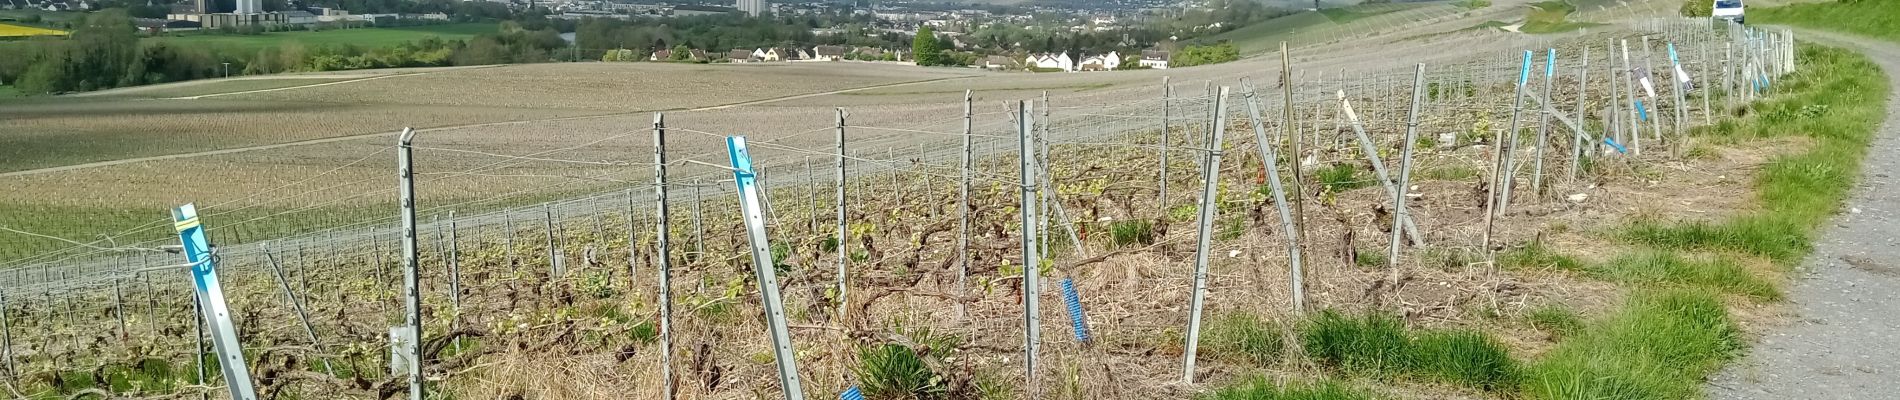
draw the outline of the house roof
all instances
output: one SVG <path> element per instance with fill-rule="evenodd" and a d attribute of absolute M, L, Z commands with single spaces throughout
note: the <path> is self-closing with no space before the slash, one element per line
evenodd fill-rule
<path fill-rule="evenodd" d="M 814 51 L 818 56 L 827 57 L 840 57 L 847 53 L 844 46 L 828 46 L 815 46 Z"/>
<path fill-rule="evenodd" d="M 1171 54 L 1167 51 L 1157 50 L 1142 50 L 1141 55 L 1142 59 L 1158 60 L 1168 60 Z"/>
<path fill-rule="evenodd" d="M 734 49 L 729 51 L 728 58 L 735 60 L 746 60 L 751 58 L 752 52 L 747 50 L 741 49 Z"/>

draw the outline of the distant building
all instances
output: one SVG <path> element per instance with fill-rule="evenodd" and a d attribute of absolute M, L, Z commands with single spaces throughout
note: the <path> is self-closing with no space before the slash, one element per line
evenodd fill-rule
<path fill-rule="evenodd" d="M 836 61 L 843 60 L 847 51 L 845 47 L 839 46 L 824 45 L 814 47 L 810 59 L 822 61 Z"/>
<path fill-rule="evenodd" d="M 1143 50 L 1139 62 L 1142 67 L 1157 69 L 1168 69 L 1169 63 L 1171 57 L 1171 53 L 1167 51 L 1155 50 Z"/>
<path fill-rule="evenodd" d="M 736 5 L 739 10 L 749 16 L 756 17 L 762 15 L 764 12 L 769 10 L 770 5 L 763 0 L 736 0 Z"/>
<path fill-rule="evenodd" d="M 1047 53 L 1039 54 L 1032 54 L 1025 58 L 1024 64 L 1030 68 L 1047 69 L 1055 69 L 1065 71 L 1075 71 L 1075 64 L 1071 58 L 1066 53 L 1052 54 Z"/>
<path fill-rule="evenodd" d="M 739 63 L 758 61 L 753 57 L 754 52 L 742 49 L 734 49 L 729 51 L 727 58 L 732 62 Z"/>
<path fill-rule="evenodd" d="M 1082 71 L 1104 71 L 1117 69 L 1121 63 L 1120 56 L 1117 52 L 1112 51 L 1105 55 L 1097 55 L 1084 57 L 1076 66 L 1075 70 Z"/>
<path fill-rule="evenodd" d="M 982 62 L 980 66 L 986 69 L 1005 70 L 1010 70 L 1021 69 L 1022 64 L 1009 56 L 995 55 L 986 57 Z"/>

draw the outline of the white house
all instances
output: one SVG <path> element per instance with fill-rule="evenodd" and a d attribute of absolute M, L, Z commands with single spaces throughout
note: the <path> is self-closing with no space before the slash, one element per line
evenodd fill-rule
<path fill-rule="evenodd" d="M 756 48 L 752 53 L 751 58 L 754 60 L 767 61 L 768 53 L 764 49 Z"/>
<path fill-rule="evenodd" d="M 1141 66 L 1154 69 L 1168 69 L 1171 53 L 1167 51 L 1153 50 L 1143 50 L 1139 62 Z"/>
<path fill-rule="evenodd" d="M 1075 64 L 1071 58 L 1066 53 L 1052 54 L 1047 53 L 1041 54 L 1032 54 L 1025 58 L 1024 65 L 1034 68 L 1045 69 L 1059 69 L 1063 71 L 1075 71 Z"/>
<path fill-rule="evenodd" d="M 1121 62 L 1121 58 L 1118 52 L 1113 51 L 1104 55 L 1097 55 L 1084 57 L 1075 67 L 1077 71 L 1098 71 L 1113 70 L 1119 67 Z"/>

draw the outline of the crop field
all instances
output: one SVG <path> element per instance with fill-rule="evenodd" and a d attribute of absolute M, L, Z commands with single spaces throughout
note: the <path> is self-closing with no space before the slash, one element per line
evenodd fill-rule
<path fill-rule="evenodd" d="M 98 93 L 87 93 L 87 97 L 148 98 L 162 99 L 214 95 L 261 90 L 289 88 L 310 85 L 339 82 L 362 78 L 364 76 L 345 76 L 309 75 L 277 78 L 246 78 L 222 80 L 181 82 L 167 85 L 144 86 Z"/>
<path fill-rule="evenodd" d="M 1415 25 L 1427 25 L 1440 20 L 1461 18 L 1466 10 L 1457 6 L 1445 3 L 1399 3 L 1363 5 L 1323 10 L 1319 12 L 1304 12 L 1257 23 L 1212 37 L 1210 41 L 1226 40 L 1235 43 L 1243 55 L 1253 55 L 1277 51 L 1280 42 L 1285 41 L 1295 47 L 1323 45 L 1354 39 L 1377 36 L 1382 33 L 1406 30 Z"/>
<path fill-rule="evenodd" d="M 386 47 L 433 37 L 446 40 L 469 39 L 479 34 L 498 32 L 498 24 L 488 23 L 456 23 L 450 24 L 403 27 L 341 29 L 318 31 L 274 32 L 252 35 L 204 33 L 187 33 L 155 39 L 168 43 L 198 45 L 240 52 L 253 52 L 265 48 L 274 48 L 287 44 L 297 44 L 307 47 L 342 45 L 351 45 L 369 48 Z"/>
<path fill-rule="evenodd" d="M 66 32 L 58 30 L 12 24 L 0 23 L 0 37 L 11 37 L 15 38 L 22 37 L 57 35 L 66 35 Z"/>
<path fill-rule="evenodd" d="M 1744 66 L 1687 50 L 1681 59 L 1702 86 L 1686 93 L 1669 84 L 1632 111 L 1631 76 L 1612 76 L 1605 42 L 1641 38 L 1704 50 L 1736 39 L 1701 25 L 1674 22 L 1550 43 L 1558 60 L 1517 90 L 1520 71 L 1545 69 L 1544 54 L 1521 66 L 1522 50 L 1453 45 L 1427 56 L 1405 46 L 1364 47 L 1348 54 L 1300 53 L 1291 81 L 1281 80 L 1276 58 L 1176 70 L 1086 74 L 997 74 L 830 63 L 766 67 L 588 63 L 457 70 L 195 100 L 70 100 L 42 106 L 0 106 L 2 118 L 55 115 L 0 128 L 7 135 L 65 127 L 99 139 L 97 154 L 171 154 L 186 148 L 110 143 L 189 110 L 265 108 L 165 134 L 240 146 L 325 138 L 335 141 L 1 177 L 0 183 L 38 190 L 0 195 L 10 229 L 54 233 L 56 220 L 107 219 L 60 235 L 102 246 L 6 256 L 9 366 L 24 397 L 188 396 L 221 390 L 217 364 L 200 366 L 192 306 L 174 254 L 145 250 L 175 242 L 163 208 L 195 201 L 216 249 L 225 294 L 261 398 L 389 398 L 409 389 L 391 372 L 391 327 L 405 324 L 402 237 L 397 225 L 396 144 L 390 127 L 421 126 L 413 146 L 421 361 L 431 393 L 458 398 L 661 398 L 666 386 L 683 398 L 776 398 L 782 387 L 774 361 L 790 356 L 807 398 L 832 398 L 855 386 L 871 398 L 1243 398 L 1252 385 L 1301 385 L 1390 398 L 1549 399 L 1529 382 L 1569 374 L 1550 361 L 1589 336 L 1582 330 L 1652 300 L 1692 309 L 1703 303 L 1651 296 L 1639 288 L 1687 288 L 1737 305 L 1779 298 L 1773 264 L 1721 256 L 1627 256 L 1610 232 L 1633 221 L 1712 221 L 1758 209 L 1748 188 L 1771 158 L 1801 149 L 1801 141 L 1715 141 L 1697 136 L 1732 122 L 1758 94 L 1735 83 Z M 724 137 L 746 134 L 763 208 L 742 219 Z M 83 106 L 113 116 L 94 129 L 56 111 Z M 787 352 L 775 352 L 768 316 L 783 317 Z M 656 182 L 656 131 L 665 132 L 665 183 Z M 1520 42 L 1462 35 L 1443 42 L 1518 46 Z M 1666 66 L 1643 79 L 1672 82 Z M 665 191 L 664 225 L 654 196 Z M 263 125 L 267 119 L 315 122 Z"/>

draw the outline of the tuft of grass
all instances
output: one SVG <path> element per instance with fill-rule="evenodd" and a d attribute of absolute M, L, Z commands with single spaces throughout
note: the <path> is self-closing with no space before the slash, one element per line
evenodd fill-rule
<path fill-rule="evenodd" d="M 1301 329 L 1301 339 L 1304 349 L 1309 356 L 1323 364 L 1352 372 L 1371 373 L 1390 373 L 1404 370 L 1406 363 L 1408 341 L 1403 323 L 1397 318 L 1389 315 L 1373 313 L 1359 318 L 1351 318 L 1332 310 L 1326 310 L 1309 319 Z"/>
<path fill-rule="evenodd" d="M 1479 171 L 1475 168 L 1467 166 L 1445 166 L 1443 167 L 1435 167 L 1423 169 L 1417 172 L 1414 177 L 1420 180 L 1438 180 L 1453 181 L 1473 179 L 1479 175 Z"/>
<path fill-rule="evenodd" d="M 1352 164 L 1340 163 L 1321 169 L 1316 172 L 1321 184 L 1330 192 L 1339 193 L 1372 185 L 1371 180 L 1363 176 L 1358 167 Z"/>
<path fill-rule="evenodd" d="M 1242 312 L 1234 312 L 1220 315 L 1210 320 L 1202 340 L 1211 356 L 1223 359 L 1235 360 L 1262 367 L 1270 366 L 1279 360 L 1283 352 L 1284 336 L 1281 331 L 1254 314 Z"/>
<path fill-rule="evenodd" d="M 916 352 L 906 346 L 895 344 L 884 345 L 860 349 L 859 355 L 860 365 L 856 368 L 863 394 L 871 398 L 932 399 L 944 397 L 946 390 L 944 383 Z"/>
<path fill-rule="evenodd" d="M 1376 397 L 1334 381 L 1323 381 L 1307 384 L 1294 384 L 1288 385 L 1278 384 L 1264 377 L 1252 377 L 1220 388 L 1210 394 L 1199 397 L 1205 400 L 1370 400 Z"/>
<path fill-rule="evenodd" d="M 1533 242 L 1525 247 L 1508 251 L 1498 256 L 1497 261 L 1501 267 L 1515 269 L 1553 269 L 1579 271 L 1587 269 L 1584 263 L 1570 256 L 1558 253 L 1539 242 Z"/>
<path fill-rule="evenodd" d="M 1112 243 L 1117 247 L 1124 247 L 1137 244 L 1144 245 L 1152 245 L 1155 239 L 1152 221 L 1140 219 L 1114 221 L 1109 226 Z"/>
<path fill-rule="evenodd" d="M 1458 383 L 1485 390 L 1494 390 L 1512 388 L 1517 381 L 1518 365 L 1503 346 L 1495 340 L 1479 332 L 1467 330 L 1436 330 L 1421 332 L 1410 344 L 1409 355 L 1409 371 L 1436 381 Z"/>
<path fill-rule="evenodd" d="M 1573 310 L 1561 304 L 1546 304 L 1530 311 L 1526 318 L 1533 327 L 1550 333 L 1559 337 L 1566 337 L 1581 331 L 1583 327 L 1582 318 Z"/>
<path fill-rule="evenodd" d="M 1354 261 L 1355 265 L 1361 268 L 1377 268 L 1384 267 L 1388 261 L 1387 253 L 1379 249 L 1354 249 Z"/>
<path fill-rule="evenodd" d="M 1527 14 L 1525 23 L 1519 28 L 1520 32 L 1537 34 L 1542 33 L 1556 33 L 1567 32 L 1598 25 L 1597 23 L 1567 21 L 1567 16 L 1575 11 L 1575 7 L 1564 0 L 1553 0 L 1531 4 L 1532 8 Z"/>
<path fill-rule="evenodd" d="M 1372 375 L 1406 376 L 1488 390 L 1506 389 L 1517 383 L 1518 365 L 1501 344 L 1479 332 L 1466 330 L 1422 330 L 1412 336 L 1397 317 L 1376 313 L 1353 319 L 1328 309 L 1308 320 L 1301 332 L 1302 343 L 1307 354 L 1320 363 L 1349 372 Z"/>
<path fill-rule="evenodd" d="M 1546 357 L 1528 368 L 1521 387 L 1528 397 L 1538 399 L 1655 399 L 1696 397 L 1704 377 L 1740 350 L 1742 345 L 1740 334 L 1715 294 L 1691 290 L 1673 290 L 1639 294 L 1614 315 L 1588 325 L 1574 337 L 1563 342 Z"/>

